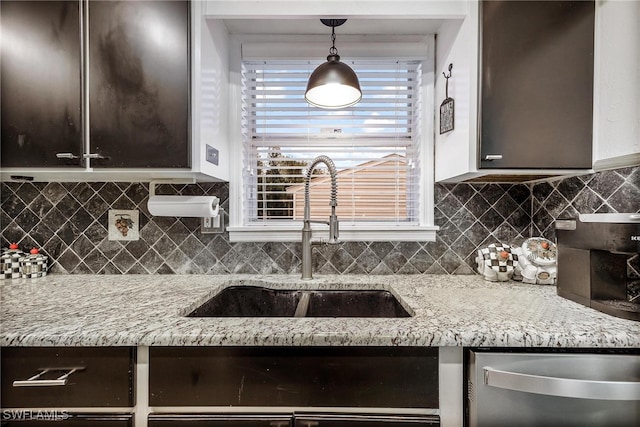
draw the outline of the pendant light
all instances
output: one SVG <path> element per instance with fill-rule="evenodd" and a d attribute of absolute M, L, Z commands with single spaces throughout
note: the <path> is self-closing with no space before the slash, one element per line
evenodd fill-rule
<path fill-rule="evenodd" d="M 327 57 L 327 62 L 318 66 L 313 72 L 309 78 L 305 94 L 305 100 L 310 104 L 317 107 L 327 109 L 336 109 L 348 107 L 354 105 L 360 101 L 362 95 L 357 75 L 349 66 L 340 61 L 340 57 L 335 46 L 335 27 L 344 24 L 347 19 L 320 19 L 323 24 L 332 28 L 332 46 Z"/>

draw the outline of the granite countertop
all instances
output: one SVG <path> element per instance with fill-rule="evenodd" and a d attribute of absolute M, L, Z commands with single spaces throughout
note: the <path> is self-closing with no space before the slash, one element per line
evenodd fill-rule
<path fill-rule="evenodd" d="M 232 346 L 239 345 L 262 346 L 484 346 L 507 347 L 584 347 L 619 348 L 640 347 L 640 323 L 610 316 L 557 296 L 555 286 L 525 284 L 517 282 L 494 283 L 483 281 L 480 276 L 412 275 L 378 276 L 321 276 L 311 281 L 301 281 L 298 276 L 181 275 L 50 275 L 44 278 L 3 280 L 0 286 L 0 345 L 5 346 Z M 182 316 L 226 286 L 240 283 L 287 288 L 295 287 L 318 288 L 383 288 L 395 293 L 414 314 L 411 318 L 386 319 L 374 318 L 190 318 Z"/>

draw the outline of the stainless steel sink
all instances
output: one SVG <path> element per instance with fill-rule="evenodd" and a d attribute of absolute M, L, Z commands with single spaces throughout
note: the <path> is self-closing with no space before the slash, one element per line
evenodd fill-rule
<path fill-rule="evenodd" d="M 395 318 L 410 317 L 411 315 L 391 292 L 377 289 L 355 290 L 331 290 L 319 289 L 307 290 L 285 289 L 274 289 L 258 286 L 229 286 L 189 313 L 186 317 L 342 317 Z"/>

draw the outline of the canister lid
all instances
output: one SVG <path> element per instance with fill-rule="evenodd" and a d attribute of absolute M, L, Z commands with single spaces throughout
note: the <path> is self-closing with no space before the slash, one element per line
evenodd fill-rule
<path fill-rule="evenodd" d="M 18 245 L 15 243 L 11 243 L 8 248 L 7 248 L 2 251 L 2 255 L 1 255 L 3 259 L 22 257 L 25 253 L 19 249 Z"/>
<path fill-rule="evenodd" d="M 46 261 L 48 257 L 44 255 L 39 252 L 39 249 L 35 248 L 30 249 L 30 254 L 26 255 L 20 259 L 20 262 L 31 262 L 42 261 Z"/>
<path fill-rule="evenodd" d="M 39 253 L 39 249 L 35 248 L 30 249 L 30 254 L 25 256 L 20 259 L 20 266 L 21 274 L 22 278 L 31 278 L 44 277 L 47 272 L 47 261 L 48 257 L 44 255 Z"/>
<path fill-rule="evenodd" d="M 551 241 L 541 237 L 534 237 L 526 240 L 521 247 L 527 259 L 532 263 L 538 266 L 550 266 L 556 264 L 557 256 L 557 246 Z"/>

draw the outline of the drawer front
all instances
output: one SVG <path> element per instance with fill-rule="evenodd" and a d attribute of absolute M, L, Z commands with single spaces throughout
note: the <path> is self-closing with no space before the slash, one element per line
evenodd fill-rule
<path fill-rule="evenodd" d="M 152 415 L 149 416 L 148 427 L 292 427 L 292 415 L 274 415 L 248 414 L 244 415 L 226 414 L 192 414 L 188 415 L 180 414 Z"/>
<path fill-rule="evenodd" d="M 215 414 L 193 414 L 187 415 L 177 414 L 149 415 L 148 427 L 265 427 L 352 427 L 436 427 L 440 425 L 438 416 L 385 415 L 379 414 L 358 415 L 354 414 L 336 414 L 280 415 L 263 415 L 259 414 L 245 415 Z"/>
<path fill-rule="evenodd" d="M 1 408 L 94 407 L 130 407 L 134 405 L 133 391 L 134 349 L 129 347 L 88 348 L 70 347 L 59 348 L 43 347 L 6 347 L 1 349 Z"/>
<path fill-rule="evenodd" d="M 23 410 L 20 412 L 16 411 L 4 410 L 2 414 L 2 420 L 0 424 L 3 427 L 28 427 L 49 426 L 53 425 L 63 427 L 82 427 L 88 425 L 99 427 L 133 427 L 133 415 L 129 414 L 110 414 L 106 415 L 96 414 L 73 414 L 65 412 L 41 411 L 27 411 Z"/>
<path fill-rule="evenodd" d="M 398 408 L 438 408 L 438 348 L 394 347 L 304 347 L 242 347 L 220 348 L 186 347 L 150 347 L 150 406 L 228 406 L 237 407 L 258 406 L 281 407 L 375 407 Z"/>
<path fill-rule="evenodd" d="M 438 416 L 422 416 L 388 415 L 372 414 L 366 415 L 344 414 L 311 414 L 307 415 L 295 415 L 294 427 L 436 427 L 440 425 Z"/>

